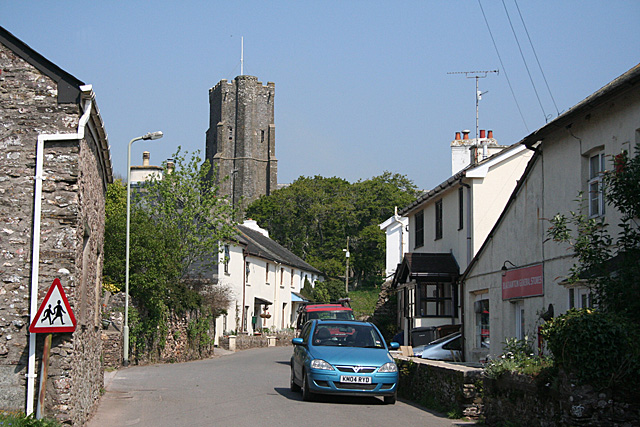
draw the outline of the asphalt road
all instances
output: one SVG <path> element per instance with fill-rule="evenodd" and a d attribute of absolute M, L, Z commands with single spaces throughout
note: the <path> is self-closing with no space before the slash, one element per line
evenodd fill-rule
<path fill-rule="evenodd" d="M 289 391 L 289 362 L 293 347 L 273 347 L 248 350 L 204 360 L 184 363 L 129 367 L 107 375 L 106 392 L 102 397 L 97 412 L 89 422 L 87 427 L 122 426 L 191 426 L 278 426 L 381 426 L 400 425 L 437 427 L 452 426 L 453 421 L 432 412 L 400 400 L 394 405 L 385 405 L 381 398 L 322 396 L 315 402 L 303 402 L 300 394 Z"/>

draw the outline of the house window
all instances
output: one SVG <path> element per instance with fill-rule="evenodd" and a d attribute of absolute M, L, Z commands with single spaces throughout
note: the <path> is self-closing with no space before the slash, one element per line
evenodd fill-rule
<path fill-rule="evenodd" d="M 458 208 L 459 220 L 458 230 L 462 230 L 464 227 L 464 190 L 462 186 L 458 190 L 458 200 L 459 204 Z"/>
<path fill-rule="evenodd" d="M 248 286 L 249 284 L 249 280 L 250 268 L 250 264 L 249 262 L 245 262 L 245 282 Z"/>
<path fill-rule="evenodd" d="M 578 287 L 576 288 L 569 288 L 569 308 L 574 308 L 578 309 L 591 308 L 593 307 L 592 296 L 588 288 Z"/>
<path fill-rule="evenodd" d="M 435 205 L 435 240 L 442 239 L 443 235 L 443 215 L 442 200 L 438 200 Z"/>
<path fill-rule="evenodd" d="M 230 250 L 229 245 L 224 245 L 224 261 L 223 259 L 224 267 L 224 273 L 229 274 L 229 268 L 230 254 Z"/>
<path fill-rule="evenodd" d="M 283 283 L 284 273 L 284 269 L 285 268 L 281 267 L 280 272 L 280 285 L 282 288 L 284 281 Z"/>
<path fill-rule="evenodd" d="M 266 263 L 265 274 L 265 283 L 268 284 L 269 284 L 269 276 L 270 264 L 268 263 Z"/>
<path fill-rule="evenodd" d="M 423 247 L 424 243 L 424 211 L 421 211 L 415 214 L 415 248 Z"/>
<path fill-rule="evenodd" d="M 291 278 L 290 285 L 293 289 L 294 285 L 294 281 L 295 271 L 294 269 L 291 269 Z"/>
<path fill-rule="evenodd" d="M 602 180 L 602 175 L 605 169 L 604 153 L 601 152 L 589 158 L 589 173 L 588 190 L 589 212 L 589 217 L 600 216 L 604 214 L 604 198 Z"/>
<path fill-rule="evenodd" d="M 475 302 L 474 306 L 476 315 L 476 348 L 489 348 L 490 331 L 489 314 L 489 299 L 482 299 Z"/>
<path fill-rule="evenodd" d="M 453 283 L 427 283 L 418 285 L 417 290 L 418 294 L 417 298 L 419 302 L 419 311 L 416 317 L 455 317 L 453 293 Z"/>

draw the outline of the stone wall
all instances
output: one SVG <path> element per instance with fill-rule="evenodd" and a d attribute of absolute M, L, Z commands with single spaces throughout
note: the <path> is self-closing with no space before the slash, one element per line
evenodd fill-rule
<path fill-rule="evenodd" d="M 616 395 L 610 390 L 598 392 L 589 386 L 580 386 L 563 376 L 551 382 L 536 380 L 530 377 L 506 373 L 498 379 L 485 379 L 484 396 L 486 425 L 497 425 L 516 422 L 522 427 L 554 426 L 558 425 L 577 426 L 613 426 L 628 427 L 640 425 L 640 405 L 637 401 L 625 403 L 624 396 Z"/>
<path fill-rule="evenodd" d="M 74 333 L 54 334 L 52 346 L 44 413 L 68 424 L 82 426 L 95 407 L 103 381 L 101 356 L 99 290 L 101 284 L 105 178 L 92 135 L 87 128 L 86 138 L 46 142 L 44 146 L 44 178 L 42 190 L 39 278 L 39 304 L 55 278 L 59 278 L 79 324 Z M 0 245 L 2 260 L 0 276 L 0 409 L 25 410 L 30 307 L 34 182 L 38 134 L 75 134 L 82 113 L 77 103 L 59 104 L 57 84 L 9 48 L 0 43 L 0 121 L 3 125 L 0 135 L 0 216 Z M 36 352 L 39 361 L 42 355 L 43 336 L 38 336 Z"/>
<path fill-rule="evenodd" d="M 457 412 L 467 417 L 478 417 L 482 412 L 482 400 L 480 395 L 482 380 L 482 369 L 469 367 L 443 362 L 400 356 L 395 356 L 400 375 L 399 382 L 399 396 L 416 402 L 425 406 L 445 412 L 452 411 Z"/>
<path fill-rule="evenodd" d="M 238 335 L 236 338 L 236 350 L 244 350 L 252 348 L 265 347 L 269 346 L 268 337 L 275 336 L 275 346 L 286 346 L 291 345 L 291 341 L 294 336 L 294 331 L 285 330 L 287 331 L 280 331 L 273 334 L 259 335 Z M 219 336 L 219 347 L 229 350 L 229 336 Z"/>

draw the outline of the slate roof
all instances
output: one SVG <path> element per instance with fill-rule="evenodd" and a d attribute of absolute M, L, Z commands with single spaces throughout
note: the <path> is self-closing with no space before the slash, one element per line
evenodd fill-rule
<path fill-rule="evenodd" d="M 55 64 L 31 48 L 4 28 L 0 26 L 0 43 L 6 46 L 10 49 L 18 56 L 47 76 L 56 82 L 58 86 L 58 103 L 79 103 L 81 94 L 80 86 L 84 85 L 84 83 Z"/>
<path fill-rule="evenodd" d="M 273 240 L 267 237 L 258 231 L 242 225 L 238 225 L 237 228 L 240 234 L 239 240 L 246 243 L 246 249 L 250 255 L 280 263 L 318 274 L 322 274 L 322 272 L 315 268 L 287 249 Z"/>
<path fill-rule="evenodd" d="M 393 280 L 393 286 L 397 287 L 398 283 L 405 283 L 411 280 L 415 280 L 419 282 L 448 282 L 455 281 L 459 276 L 459 266 L 454 256 L 450 253 L 406 253 L 402 262 L 399 266 Z"/>

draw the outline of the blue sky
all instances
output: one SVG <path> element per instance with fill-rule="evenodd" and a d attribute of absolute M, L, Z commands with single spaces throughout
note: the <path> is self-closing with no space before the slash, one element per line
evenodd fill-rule
<path fill-rule="evenodd" d="M 126 146 L 130 139 L 150 131 L 162 130 L 166 137 L 155 142 L 137 141 L 132 151 L 132 164 L 140 164 L 142 150 L 150 151 L 152 164 L 159 164 L 182 146 L 183 150 L 204 152 L 205 133 L 209 125 L 208 90 L 222 79 L 230 80 L 240 73 L 240 39 L 244 36 L 244 73 L 276 84 L 276 152 L 279 183 L 290 183 L 300 176 L 339 176 L 352 182 L 379 175 L 386 170 L 404 174 L 421 188 L 430 189 L 451 176 L 450 143 L 456 131 L 469 128 L 475 135 L 475 80 L 453 72 L 500 69 L 500 73 L 478 80 L 484 94 L 480 103 L 480 129 L 491 129 L 499 143 L 512 145 L 640 62 L 640 2 L 633 0 L 543 0 L 531 1 L 465 0 L 381 1 L 373 0 L 307 1 L 27 1 L 0 0 L 0 24 L 48 59 L 93 88 L 108 133 L 115 173 L 126 176 Z M 479 4 L 483 8 L 502 62 L 497 53 Z M 537 59 L 542 66 L 552 97 L 539 69 Z M 525 69 L 520 48 L 530 70 Z"/>

